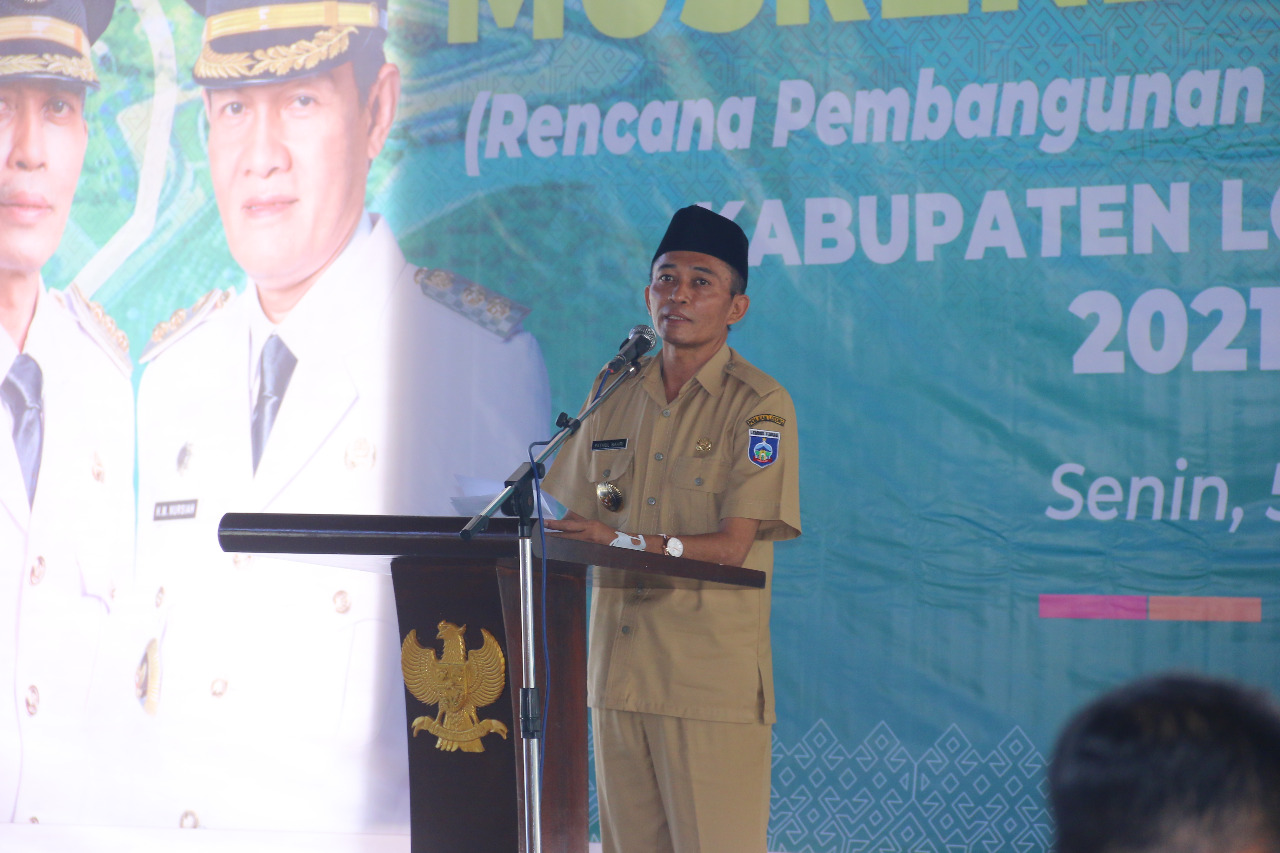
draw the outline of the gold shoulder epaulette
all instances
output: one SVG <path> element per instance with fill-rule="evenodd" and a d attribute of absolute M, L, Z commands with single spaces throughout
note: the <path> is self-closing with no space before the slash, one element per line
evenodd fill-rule
<path fill-rule="evenodd" d="M 460 314 L 506 341 L 520 331 L 522 321 L 532 310 L 452 272 L 442 269 L 420 268 L 415 271 L 414 279 L 424 294 Z"/>
<path fill-rule="evenodd" d="M 205 294 L 190 308 L 179 308 L 167 319 L 157 324 L 154 328 L 150 339 L 139 360 L 144 363 L 152 360 L 179 340 L 215 312 L 227 305 L 236 292 L 231 289 L 215 289 Z"/>
<path fill-rule="evenodd" d="M 74 282 L 61 293 L 63 303 L 80 326 L 126 375 L 132 374 L 133 364 L 129 354 L 129 341 L 124 331 L 119 329 L 113 318 L 97 303 L 89 300 Z"/>
<path fill-rule="evenodd" d="M 763 397 L 781 387 L 780 383 L 771 376 L 748 362 L 735 358 L 727 365 L 727 370 L 739 380 L 746 384 L 758 395 Z"/>

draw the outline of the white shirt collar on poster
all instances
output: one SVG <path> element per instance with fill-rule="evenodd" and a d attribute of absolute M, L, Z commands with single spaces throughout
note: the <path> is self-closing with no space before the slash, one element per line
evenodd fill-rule
<path fill-rule="evenodd" d="M 43 278 L 41 278 L 37 295 L 36 307 L 27 333 L 25 351 L 35 359 L 38 365 L 41 361 L 41 350 L 54 342 L 42 343 L 48 334 L 46 330 L 50 320 Z M 20 352 L 16 344 L 8 334 L 0 332 L 0 382 L 4 379 Z M 0 436 L 12 435 L 13 425 L 12 414 L 6 406 L 0 404 Z"/>
<path fill-rule="evenodd" d="M 250 395 L 250 406 L 256 400 L 260 377 L 260 363 L 262 350 L 268 338 L 273 334 L 278 334 L 293 353 L 298 354 L 297 341 L 291 337 L 290 330 L 300 324 L 294 319 L 312 294 L 332 288 L 331 282 L 346 280 L 354 271 L 349 267 L 358 266 L 361 249 L 372 233 L 377 217 L 366 210 L 362 215 L 352 236 L 340 254 L 314 283 L 309 291 L 290 314 L 279 324 L 274 323 L 266 316 L 256 295 L 256 287 L 252 281 L 247 283 L 245 297 L 253 293 L 254 298 L 246 298 L 249 315 L 250 337 L 250 351 L 248 384 Z"/>

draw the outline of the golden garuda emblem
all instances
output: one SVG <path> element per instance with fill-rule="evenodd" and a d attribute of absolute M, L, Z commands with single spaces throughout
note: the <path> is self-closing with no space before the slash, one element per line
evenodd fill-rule
<path fill-rule="evenodd" d="M 506 679 L 504 654 L 495 638 L 482 628 L 483 646 L 468 652 L 464 638 L 466 627 L 440 621 L 436 638 L 443 641 L 442 657 L 437 659 L 435 650 L 419 646 L 415 630 L 411 630 L 402 645 L 402 671 L 406 686 L 412 695 L 425 704 L 439 706 L 436 717 L 422 716 L 413 720 L 413 736 L 424 730 L 437 736 L 437 748 L 446 751 L 483 752 L 482 736 L 494 732 L 506 739 L 508 728 L 498 720 L 479 720 L 476 709 L 492 704 L 502 694 Z"/>

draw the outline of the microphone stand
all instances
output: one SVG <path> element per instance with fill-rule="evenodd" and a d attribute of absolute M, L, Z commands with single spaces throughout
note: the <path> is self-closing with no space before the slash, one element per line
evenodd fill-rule
<path fill-rule="evenodd" d="M 541 808 L 541 758 L 537 744 L 543 735 L 542 706 L 536 681 L 535 663 L 532 549 L 532 531 L 535 503 L 533 483 L 535 465 L 539 479 L 546 473 L 544 463 L 578 430 L 582 423 L 627 379 L 639 370 L 638 356 L 630 362 L 625 371 L 575 419 L 562 411 L 556 421 L 559 432 L 551 438 L 532 464 L 523 461 L 504 483 L 506 488 L 464 526 L 458 535 L 464 540 L 470 540 L 474 534 L 485 529 L 489 520 L 499 508 L 505 515 L 518 517 L 518 542 L 521 625 L 522 673 L 520 693 L 520 723 L 524 765 L 523 823 L 526 841 L 525 853 L 542 853 Z"/>

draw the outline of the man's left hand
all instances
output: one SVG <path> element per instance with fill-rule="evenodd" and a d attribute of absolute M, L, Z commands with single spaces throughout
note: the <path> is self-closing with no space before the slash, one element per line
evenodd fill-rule
<path fill-rule="evenodd" d="M 570 539 L 589 542 L 602 545 L 609 545 L 617 535 L 615 530 L 598 521 L 586 519 L 571 511 L 562 519 L 545 519 L 543 523 L 547 531 Z"/>

